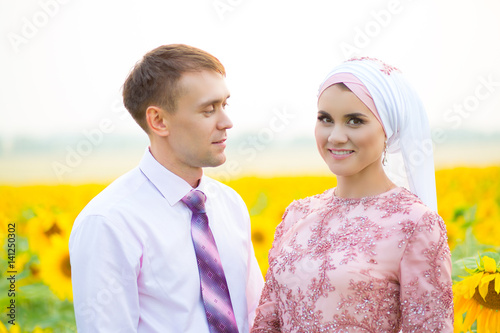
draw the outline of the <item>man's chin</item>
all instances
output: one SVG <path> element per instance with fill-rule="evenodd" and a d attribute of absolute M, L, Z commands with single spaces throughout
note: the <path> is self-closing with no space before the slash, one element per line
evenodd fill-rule
<path fill-rule="evenodd" d="M 226 156 L 224 155 L 220 155 L 215 158 L 212 159 L 205 164 L 205 167 L 217 167 L 223 165 L 226 161 Z"/>

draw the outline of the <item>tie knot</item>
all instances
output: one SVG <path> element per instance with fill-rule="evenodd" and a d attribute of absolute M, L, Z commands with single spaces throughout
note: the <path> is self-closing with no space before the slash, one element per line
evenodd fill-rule
<path fill-rule="evenodd" d="M 206 196 L 205 195 L 202 191 L 193 189 L 185 196 L 180 200 L 194 213 L 205 213 L 205 208 L 204 204 L 206 200 Z"/>

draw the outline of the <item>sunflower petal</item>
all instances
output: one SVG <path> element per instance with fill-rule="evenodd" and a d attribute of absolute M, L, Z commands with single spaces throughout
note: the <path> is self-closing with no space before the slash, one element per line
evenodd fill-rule
<path fill-rule="evenodd" d="M 500 293 L 500 274 L 496 274 L 495 283 L 495 291 L 497 294 Z"/>
<path fill-rule="evenodd" d="M 496 263 L 494 259 L 487 256 L 483 256 L 483 262 L 485 271 L 489 273 L 495 273 L 496 271 Z"/>
<path fill-rule="evenodd" d="M 481 313 L 477 318 L 477 332 L 482 332 L 486 333 L 486 324 L 488 320 L 490 313 L 489 309 L 483 308 L 483 312 L 482 310 Z"/>
<path fill-rule="evenodd" d="M 475 304 L 477 304 L 475 300 L 473 299 L 465 299 L 461 294 L 459 297 L 455 297 L 454 300 L 454 309 L 455 317 L 459 320 L 455 319 L 455 325 L 460 324 L 458 325 L 461 330 L 465 330 L 464 325 L 465 316 L 464 315 L 469 312 L 470 312 L 471 307 Z"/>
<path fill-rule="evenodd" d="M 459 314 L 461 315 L 465 313 L 469 307 L 471 305 L 468 303 L 472 302 L 472 300 L 464 298 L 463 295 L 458 294 L 456 293 L 453 301 L 454 303 L 454 312 Z"/>
<path fill-rule="evenodd" d="M 480 283 L 479 286 L 481 286 L 485 284 L 489 284 L 489 282 L 495 279 L 496 275 L 497 274 L 484 274 L 482 278 Z"/>
<path fill-rule="evenodd" d="M 498 317 L 500 314 L 498 311 L 497 314 L 497 319 L 496 328 L 496 332 L 500 332 L 500 317 Z"/>
<path fill-rule="evenodd" d="M 478 303 L 474 302 L 471 305 L 470 309 L 468 310 L 465 318 L 464 323 L 462 328 L 465 330 L 470 330 L 470 329 L 472 325 L 476 320 L 477 319 L 481 309 L 481 307 Z"/>
<path fill-rule="evenodd" d="M 498 312 L 492 310 L 490 315 L 488 324 L 487 325 L 487 330 L 492 333 L 498 332 L 497 331 Z"/>
<path fill-rule="evenodd" d="M 19 325 L 11 325 L 9 331 L 9 333 L 21 333 L 21 328 L 20 330 Z"/>
<path fill-rule="evenodd" d="M 475 292 L 476 288 L 479 284 L 484 274 L 484 272 L 478 272 L 478 273 L 471 276 L 462 281 L 467 288 L 470 294 L 465 297 L 469 299 L 472 298 Z"/>
<path fill-rule="evenodd" d="M 489 287 L 489 283 L 494 279 L 495 279 L 495 274 L 485 274 L 481 280 L 481 281 L 478 288 L 480 294 L 484 301 L 485 300 L 486 302 L 486 299 L 485 299 L 487 295 Z"/>
<path fill-rule="evenodd" d="M 488 292 L 488 284 L 482 284 L 482 285 L 478 287 L 479 293 L 483 299 L 485 301 L 486 301 L 486 297 Z"/>
<path fill-rule="evenodd" d="M 4 324 L 0 321 L 0 333 L 6 333 L 8 332 Z"/>
<path fill-rule="evenodd" d="M 461 313 L 456 313 L 455 311 L 454 320 L 454 333 L 460 333 L 464 331 L 462 327 L 463 325 L 463 317 Z"/>

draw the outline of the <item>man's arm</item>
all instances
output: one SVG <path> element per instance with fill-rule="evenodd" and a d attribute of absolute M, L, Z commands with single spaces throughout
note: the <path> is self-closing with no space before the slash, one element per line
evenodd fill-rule
<path fill-rule="evenodd" d="M 137 281 L 137 277 L 140 270 L 140 248 L 136 245 L 137 241 L 128 235 L 125 230 L 103 216 L 87 216 L 76 228 L 72 233 L 69 244 L 72 273 L 72 278 L 75 312 L 78 332 L 136 332 L 139 319 L 139 303 Z"/>

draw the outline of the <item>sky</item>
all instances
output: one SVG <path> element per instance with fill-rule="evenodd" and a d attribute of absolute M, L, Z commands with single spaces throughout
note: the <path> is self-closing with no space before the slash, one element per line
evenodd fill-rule
<path fill-rule="evenodd" d="M 110 137 L 116 135 L 145 136 L 121 105 L 121 87 L 131 68 L 146 52 L 162 44 L 183 43 L 202 48 L 219 58 L 226 68 L 228 87 L 231 93 L 228 110 L 234 125 L 229 135 L 240 136 L 250 133 L 266 134 L 278 118 L 281 122 L 279 135 L 286 138 L 312 136 L 316 117 L 316 96 L 318 87 L 331 68 L 354 56 L 376 57 L 400 69 L 418 92 L 426 107 L 433 130 L 475 131 L 482 133 L 500 133 L 500 2 L 493 0 L 432 0 L 285 1 L 242 0 L 130 1 L 28 0 L 22 1 L 0 0 L 0 138 L 4 143 L 17 137 L 45 138 L 57 135 L 81 135 L 101 130 Z"/>
<path fill-rule="evenodd" d="M 235 124 L 234 132 L 258 129 L 269 121 L 274 108 L 286 109 L 296 114 L 290 132 L 305 131 L 314 124 L 316 90 L 330 68 L 353 56 L 374 56 L 401 69 L 419 92 L 427 107 L 431 124 L 435 126 L 491 131 L 500 130 L 500 45 L 500 4 L 496 1 L 420 1 L 402 0 L 376 1 L 261 1 L 257 0 L 111 1 L 104 2 L 69 0 L 11 1 L 0 0 L 1 69 L 0 88 L 0 134 L 7 135 L 25 134 L 44 135 L 60 132 L 71 132 L 96 127 L 103 118 L 119 113 L 121 87 L 131 67 L 148 51 L 162 44 L 185 43 L 207 50 L 220 59 L 227 68 L 227 83 L 231 92 L 230 111 Z M 115 131 L 136 132 L 140 129 L 128 117 L 119 117 Z M 481 98 L 474 97 L 477 89 Z M 462 114 L 456 107 L 462 105 Z"/>

